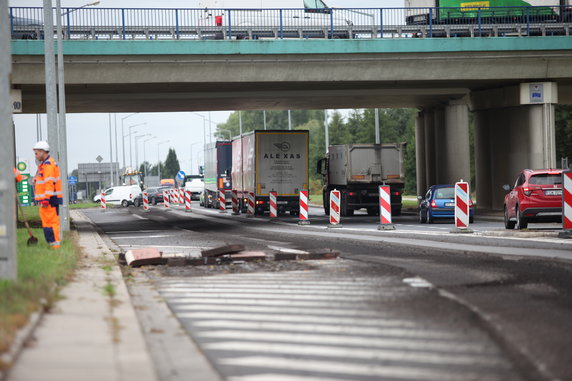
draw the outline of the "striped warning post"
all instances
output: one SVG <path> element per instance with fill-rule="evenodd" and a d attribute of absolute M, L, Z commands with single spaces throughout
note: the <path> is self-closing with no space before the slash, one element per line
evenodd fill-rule
<path fill-rule="evenodd" d="M 273 191 L 269 191 L 269 203 L 270 217 L 275 219 L 278 215 L 277 214 L 277 192 Z"/>
<path fill-rule="evenodd" d="M 380 224 L 378 228 L 380 230 L 393 230 L 396 228 L 392 223 L 391 207 L 390 186 L 384 186 L 379 186 L 379 196 L 380 218 Z"/>
<path fill-rule="evenodd" d="M 219 211 L 222 213 L 226 213 L 226 196 L 225 191 L 224 189 L 220 189 L 219 192 L 219 201 L 218 199 L 219 207 Z"/>
<path fill-rule="evenodd" d="M 186 190 L 185 193 L 185 211 L 187 212 L 191 212 L 191 192 L 190 190 Z"/>
<path fill-rule="evenodd" d="M 184 200 L 185 196 L 184 195 L 184 190 L 183 188 L 179 188 L 178 193 L 178 201 L 181 206 L 184 206 L 185 201 Z"/>
<path fill-rule="evenodd" d="M 254 216 L 255 212 L 255 195 L 253 192 L 249 192 L 248 195 L 247 215 L 250 216 Z"/>
<path fill-rule="evenodd" d="M 567 171 L 562 173 L 563 177 L 563 215 L 562 219 L 563 223 L 563 229 L 568 231 L 572 231 L 572 171 Z"/>
<path fill-rule="evenodd" d="M 171 193 L 169 189 L 166 189 L 163 194 L 163 200 L 164 208 L 168 210 L 170 210 L 170 197 L 171 199 L 170 193 Z"/>
<path fill-rule="evenodd" d="M 238 191 L 236 190 L 232 190 L 231 192 L 232 212 L 233 215 L 236 215 L 240 214 L 239 208 L 238 195 Z"/>
<path fill-rule="evenodd" d="M 299 219 L 298 224 L 301 225 L 306 225 L 310 224 L 310 222 L 308 216 L 308 191 L 306 190 L 302 190 L 304 191 L 300 191 L 299 206 Z"/>
<path fill-rule="evenodd" d="M 106 195 L 105 192 L 102 192 L 100 202 L 102 211 L 105 211 L 106 209 L 106 198 L 105 200 Z"/>
<path fill-rule="evenodd" d="M 149 206 L 148 193 L 145 191 L 143 191 L 143 208 L 145 211 L 149 211 Z"/>
<path fill-rule="evenodd" d="M 455 183 L 455 227 L 458 229 L 467 229 L 469 225 L 469 183 L 462 181 Z"/>
<path fill-rule="evenodd" d="M 330 227 L 337 227 L 341 226 L 340 223 L 340 212 L 341 196 L 341 192 L 337 190 L 332 190 L 330 193 Z"/>

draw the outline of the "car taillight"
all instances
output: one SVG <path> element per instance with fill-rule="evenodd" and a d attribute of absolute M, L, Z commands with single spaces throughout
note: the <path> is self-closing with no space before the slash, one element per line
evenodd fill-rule
<path fill-rule="evenodd" d="M 258 200 L 260 201 L 256 201 L 256 204 L 259 205 L 264 204 L 264 201 Z"/>
<path fill-rule="evenodd" d="M 526 196 L 530 196 L 532 193 L 532 189 L 528 188 L 529 187 L 525 187 L 523 188 L 523 192 Z"/>
<path fill-rule="evenodd" d="M 354 196 L 357 194 L 354 192 L 348 192 L 348 195 L 350 196 Z"/>
<path fill-rule="evenodd" d="M 133 198 L 131 193 L 129 197 L 131 200 Z"/>
<path fill-rule="evenodd" d="M 397 192 L 393 192 L 392 195 L 397 196 L 401 195 L 400 194 L 398 191 Z"/>
<path fill-rule="evenodd" d="M 437 208 L 437 205 L 434 199 L 433 201 L 432 199 L 431 203 L 431 207 L 433 208 Z"/>

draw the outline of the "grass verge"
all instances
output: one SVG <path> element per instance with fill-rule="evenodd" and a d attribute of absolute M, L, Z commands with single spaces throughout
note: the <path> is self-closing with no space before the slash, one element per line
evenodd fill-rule
<path fill-rule="evenodd" d="M 28 247 L 26 243 L 29 237 L 26 229 L 20 228 L 17 231 L 17 281 L 0 280 L 0 353 L 8 350 L 18 330 L 26 324 L 31 314 L 42 309 L 48 310 L 58 298 L 59 289 L 70 280 L 77 265 L 79 258 L 75 232 L 66 232 L 61 248 L 53 251 L 45 241 L 42 229 L 33 228 L 32 233 L 39 240 L 38 245 Z M 25 207 L 25 212 L 32 226 L 40 226 L 38 207 Z M 9 364 L 0 364 L 0 369 Z"/>

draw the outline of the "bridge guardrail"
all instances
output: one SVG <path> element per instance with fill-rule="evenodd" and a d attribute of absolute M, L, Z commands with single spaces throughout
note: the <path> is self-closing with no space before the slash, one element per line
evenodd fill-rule
<path fill-rule="evenodd" d="M 331 39 L 344 38 L 373 39 L 377 38 L 522 36 L 547 35 L 569 35 L 572 24 L 572 7 L 556 5 L 535 7 L 484 7 L 392 8 L 258 9 L 213 9 L 131 8 L 62 8 L 61 16 L 65 39 L 251 39 L 318 38 Z M 43 7 L 10 7 L 10 25 L 13 39 L 42 39 L 44 34 Z"/>

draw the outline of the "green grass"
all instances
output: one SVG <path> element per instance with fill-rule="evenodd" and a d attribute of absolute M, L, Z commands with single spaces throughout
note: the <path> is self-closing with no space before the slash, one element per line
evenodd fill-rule
<path fill-rule="evenodd" d="M 17 330 L 27 323 L 30 314 L 43 308 L 47 309 L 51 307 L 58 296 L 59 289 L 70 280 L 77 265 L 79 250 L 74 240 L 75 233 L 66 233 L 60 249 L 54 250 L 46 243 L 42 229 L 33 228 L 32 233 L 39 241 L 37 245 L 28 247 L 26 243 L 29 237 L 26 229 L 19 228 L 17 232 L 17 279 L 13 281 L 5 280 L 0 280 L 0 353 L 6 351 L 9 347 Z M 25 207 L 25 212 L 33 226 L 39 226 L 38 207 Z M 0 369 L 4 366 L 0 363 Z"/>

